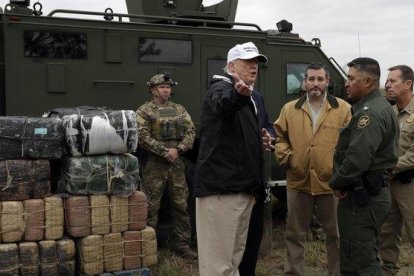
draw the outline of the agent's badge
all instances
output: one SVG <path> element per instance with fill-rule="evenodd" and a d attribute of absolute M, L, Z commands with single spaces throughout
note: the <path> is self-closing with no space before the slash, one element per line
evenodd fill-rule
<path fill-rule="evenodd" d="M 406 122 L 409 123 L 413 123 L 414 121 L 414 113 L 412 114 L 407 118 Z"/>
<path fill-rule="evenodd" d="M 358 126 L 359 128 L 363 128 L 367 126 L 369 124 L 370 120 L 370 118 L 366 115 L 365 115 L 361 117 L 360 118 L 358 122 Z"/>

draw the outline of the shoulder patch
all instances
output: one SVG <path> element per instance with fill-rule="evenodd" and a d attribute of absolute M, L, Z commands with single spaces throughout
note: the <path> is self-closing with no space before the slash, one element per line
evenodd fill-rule
<path fill-rule="evenodd" d="M 358 126 L 359 128 L 363 128 L 365 127 L 369 124 L 370 120 L 370 118 L 366 115 L 362 116 L 361 116 L 358 122 Z"/>
<path fill-rule="evenodd" d="M 414 122 L 414 113 L 412 114 L 407 118 L 406 122 L 411 124 L 412 123 Z"/>
<path fill-rule="evenodd" d="M 363 109 L 365 111 L 369 110 L 369 107 L 368 106 L 364 106 Z"/>

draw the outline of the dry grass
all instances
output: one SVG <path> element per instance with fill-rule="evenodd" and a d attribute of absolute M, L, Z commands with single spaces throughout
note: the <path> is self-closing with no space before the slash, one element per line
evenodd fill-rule
<path fill-rule="evenodd" d="M 285 257 L 285 221 L 277 218 L 273 221 L 272 242 L 272 248 L 271 253 L 260 257 L 256 271 L 256 276 L 282 275 Z M 159 253 L 159 263 L 152 271 L 154 275 L 165 276 L 179 276 L 198 275 L 198 269 L 197 262 L 188 262 L 176 256 L 167 249 L 161 249 Z M 326 250 L 323 241 L 311 241 L 306 244 L 305 251 L 305 272 L 304 276 L 315 276 L 328 275 L 327 270 Z M 414 251 L 406 239 L 404 243 L 400 259 L 401 271 L 399 275 L 414 275 Z"/>

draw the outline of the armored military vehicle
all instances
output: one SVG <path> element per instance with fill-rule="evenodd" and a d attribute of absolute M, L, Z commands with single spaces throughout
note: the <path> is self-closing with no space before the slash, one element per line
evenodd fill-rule
<path fill-rule="evenodd" d="M 263 31 L 257 24 L 234 22 L 238 0 L 225 0 L 213 6 L 202 6 L 202 0 L 126 0 L 128 14 L 113 13 L 111 7 L 102 12 L 58 9 L 42 16 L 42 3 L 36 2 L 30 8 L 30 0 L 10 0 L 0 15 L 0 115 L 39 115 L 48 110 L 58 107 L 86 105 L 105 106 L 116 109 L 135 109 L 150 98 L 146 83 L 153 74 L 168 72 L 179 84 L 174 90 L 174 101 L 184 104 L 198 127 L 203 98 L 210 78 L 215 74 L 221 74 L 226 61 L 227 50 L 237 43 L 252 41 L 269 59 L 268 63 L 262 65 L 256 87 L 263 93 L 270 118 L 276 118 L 283 104 L 298 97 L 306 65 L 315 61 L 323 63 L 328 67 L 331 74 L 330 92 L 340 97 L 344 95 L 344 76 L 334 59 L 327 57 L 321 49 L 318 38 L 309 43 L 291 32 L 293 26 L 284 19 L 277 24 L 278 30 Z M 271 180 L 283 180 L 283 172 L 272 163 Z"/>

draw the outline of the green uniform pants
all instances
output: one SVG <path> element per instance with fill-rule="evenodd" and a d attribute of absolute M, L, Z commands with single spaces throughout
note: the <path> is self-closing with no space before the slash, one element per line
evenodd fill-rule
<path fill-rule="evenodd" d="M 402 230 L 404 225 L 410 242 L 414 249 L 414 183 L 406 184 L 402 184 L 397 181 L 392 181 L 390 186 L 392 198 L 391 210 L 387 219 L 382 228 L 382 231 L 380 235 L 380 242 L 379 246 L 380 254 L 383 264 L 383 275 L 396 275 L 399 269 L 398 264 L 402 239 Z"/>
<path fill-rule="evenodd" d="M 377 276 L 381 274 L 380 262 L 378 256 L 378 236 L 390 209 L 390 192 L 388 187 L 384 187 L 378 195 L 371 197 L 368 205 L 363 207 L 356 206 L 354 194 L 351 192 L 346 198 L 339 200 L 338 207 L 338 223 L 340 238 L 340 265 L 341 275 Z"/>
<path fill-rule="evenodd" d="M 187 211 L 187 202 L 189 194 L 185 178 L 185 166 L 182 160 L 177 160 L 173 165 L 163 160 L 153 158 L 149 158 L 147 163 L 143 169 L 142 176 L 142 184 L 143 190 L 148 197 L 149 202 L 148 215 L 148 225 L 155 228 L 158 221 L 158 212 L 160 207 L 161 199 L 164 193 L 165 189 L 168 189 L 170 197 L 172 217 L 173 217 L 173 231 L 175 242 L 178 244 L 190 244 L 191 228 Z"/>

